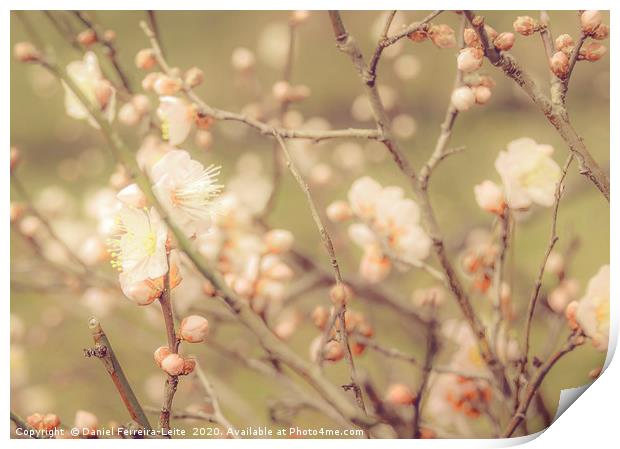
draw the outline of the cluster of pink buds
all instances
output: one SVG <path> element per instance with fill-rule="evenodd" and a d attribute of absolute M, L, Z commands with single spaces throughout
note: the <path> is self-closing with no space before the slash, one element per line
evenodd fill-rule
<path fill-rule="evenodd" d="M 557 37 L 554 44 L 556 52 L 552 56 L 549 61 L 551 70 L 558 78 L 563 79 L 568 76 L 570 68 L 570 60 L 576 45 L 574 39 L 568 34 L 562 34 Z M 603 40 L 607 38 L 609 34 L 609 26 L 602 23 L 602 15 L 600 11 L 596 10 L 586 10 L 581 13 L 580 17 L 582 34 L 584 39 L 589 37 L 595 40 Z M 577 56 L 577 60 L 585 60 L 591 62 L 595 62 L 601 59 L 607 53 L 607 48 L 603 45 L 597 42 L 585 42 L 580 48 Z"/>
<path fill-rule="evenodd" d="M 483 27 L 489 39 L 490 43 L 492 43 L 497 50 L 504 51 L 510 50 L 513 46 L 515 42 L 515 35 L 511 32 L 504 32 L 498 33 L 495 29 L 490 26 L 485 24 Z M 465 45 L 470 48 L 477 48 L 482 50 L 482 43 L 476 30 L 472 28 L 466 28 L 463 33 L 463 37 Z"/>
<path fill-rule="evenodd" d="M 159 367 L 170 376 L 176 376 L 187 375 L 193 372 L 197 362 L 192 358 L 185 358 L 176 353 L 171 352 L 168 346 L 161 346 L 154 353 L 154 360 Z"/>
<path fill-rule="evenodd" d="M 43 431 L 41 430 L 50 431 L 59 427 L 61 423 L 60 418 L 55 414 L 49 413 L 47 414 L 35 413 L 27 417 L 26 421 L 29 426 L 36 430 Z"/>
<path fill-rule="evenodd" d="M 455 109 L 461 112 L 469 109 L 475 105 L 484 105 L 489 101 L 492 95 L 492 90 L 495 86 L 494 80 L 490 77 L 486 75 L 473 74 L 466 77 L 464 81 L 465 85 L 458 87 L 452 91 L 451 102 Z"/>
<path fill-rule="evenodd" d="M 435 25 L 431 24 L 431 25 L 413 32 L 407 36 L 414 42 L 422 42 L 428 39 L 439 48 L 445 49 L 449 48 L 453 48 L 457 45 L 455 31 L 450 26 L 443 24 Z"/>

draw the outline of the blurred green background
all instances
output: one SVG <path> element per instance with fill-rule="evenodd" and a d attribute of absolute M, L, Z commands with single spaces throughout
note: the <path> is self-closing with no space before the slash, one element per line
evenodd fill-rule
<path fill-rule="evenodd" d="M 24 321 L 25 333 L 19 343 L 18 365 L 26 367 L 12 376 L 12 408 L 24 415 L 36 411 L 54 411 L 69 425 L 77 408 L 96 412 L 102 422 L 127 419 L 122 406 L 100 362 L 83 358 L 81 350 L 91 344 L 86 322 L 91 313 L 79 296 L 12 289 L 10 312 Z M 453 254 L 469 230 L 479 226 L 491 227 L 491 218 L 476 207 L 472 187 L 484 179 L 500 180 L 492 163 L 508 141 L 524 136 L 555 146 L 554 158 L 561 166 L 568 155 L 566 146 L 540 112 L 512 82 L 486 62 L 482 70 L 498 82 L 490 102 L 484 107 L 477 106 L 458 117 L 451 145 L 466 145 L 466 150 L 445 160 L 434 173 L 430 189 L 437 216 Z M 18 176 L 33 195 L 49 184 L 64 187 L 79 203 L 84 194 L 106 184 L 115 167 L 101 137 L 88 125 L 65 116 L 62 87 L 42 74 L 42 68 L 11 62 L 11 143 L 21 149 L 24 160 Z M 196 90 L 208 104 L 235 112 L 256 99 L 253 91 L 239 87 L 230 60 L 232 50 L 241 45 L 257 52 L 257 78 L 264 93 L 281 77 L 282 67 L 270 61 L 269 50 L 285 44 L 289 12 L 184 12 L 157 12 L 162 41 L 170 64 L 185 69 L 195 65 L 205 71 L 205 82 Z M 335 128 L 373 126 L 370 122 L 357 122 L 350 114 L 352 102 L 363 90 L 349 59 L 336 49 L 327 14 L 318 10 L 298 29 L 291 82 L 309 85 L 313 95 L 292 107 L 306 118 L 323 117 Z M 431 153 L 448 103 L 455 72 L 455 50 L 439 50 L 430 43 L 416 44 L 404 39 L 401 54 L 413 54 L 420 63 L 418 76 L 405 82 L 395 75 L 394 59 L 386 56 L 379 66 L 379 83 L 393 87 L 397 95 L 392 115 L 404 113 L 414 116 L 418 130 L 401 144 L 416 167 L 420 167 Z M 574 235 L 581 241 L 570 267 L 570 276 L 580 281 L 582 293 L 588 280 L 609 258 L 609 204 L 572 164 L 559 216 L 559 250 L 565 249 Z M 146 309 L 134 307 L 119 294 L 117 309 L 101 320 L 131 382 L 144 403 L 158 406 L 159 400 L 147 391 L 163 390 L 163 379 L 152 362 L 152 351 L 165 337 L 156 319 L 145 319 Z M 609 162 L 609 54 L 597 63 L 579 62 L 571 81 L 568 103 L 571 120 L 597 161 L 607 169 Z M 234 424 L 270 423 L 265 402 L 279 392 L 277 385 L 215 354 L 208 346 L 193 349 L 221 394 L 224 407 Z M 550 234 L 550 210 L 541 210 L 519 224 L 511 258 L 515 304 L 521 317 Z M 246 151 L 260 156 L 269 172 L 272 142 L 238 123 L 215 124 L 213 147 L 207 152 L 196 148 L 191 137 L 184 146 L 198 158 L 222 165 L 223 183 L 234 174 L 235 160 Z M 294 231 L 299 245 L 328 265 L 301 192 L 288 174 L 269 223 Z M 148 45 L 138 23 L 147 17 L 144 11 L 102 11 L 88 14 L 103 28 L 115 30 L 119 59 L 137 92 L 143 73 L 133 66 L 134 53 Z M 555 410 L 560 389 L 586 383 L 588 371 L 602 364 L 604 355 L 584 346 L 565 358 L 548 377 L 542 388 L 549 408 Z M 422 356 L 425 340 L 411 337 L 410 326 L 390 311 L 357 301 L 354 307 L 365 311 L 377 329 L 376 340 Z M 382 389 L 392 380 L 401 380 L 415 387 L 419 371 L 369 351 L 357 361 Z M 65 62 L 82 57 L 56 31 L 42 11 L 20 13 L 59 60 Z M 544 87 L 548 82 L 545 55 L 539 36 L 518 37 L 512 52 Z M 382 12 L 343 12 L 346 25 L 359 42 L 367 58 L 375 46 L 377 28 Z M 386 185 L 406 186 L 405 180 L 389 158 L 376 157 L 366 163 L 364 171 Z M 360 253 L 346 242 L 344 226 L 332 226 L 344 273 L 356 273 Z M 338 173 L 336 182 L 315 191 L 322 209 L 333 200 L 344 198 L 356 174 Z M 32 255 L 16 233 L 11 235 L 12 277 L 22 280 L 38 276 L 21 269 Z M 415 288 L 432 284 L 423 274 L 393 275 L 387 282 L 406 299 Z M 578 22 L 575 11 L 552 11 L 552 33 L 578 35 Z M 538 15 L 536 11 L 482 12 L 497 31 L 510 31 L 516 15 Z M 237 326 L 228 326 L 220 333 L 226 343 L 236 347 L 253 346 L 253 339 Z M 534 355 L 542 351 L 551 332 L 547 319 L 537 321 L 533 333 Z M 307 357 L 308 343 L 317 332 L 306 324 L 295 335 L 291 344 Z M 11 43 L 32 39 L 25 31 L 23 20 L 15 12 L 11 14 Z M 190 405 L 199 390 L 183 380 L 174 405 Z M 327 302 L 325 291 L 310 294 L 299 303 L 304 311 Z M 329 161 L 337 141 L 315 145 L 321 161 Z M 330 424 L 313 412 L 294 420 L 301 425 Z M 426 16 L 425 11 L 398 12 L 397 18 L 407 24 Z M 76 31 L 84 29 L 69 12 L 53 12 L 57 20 L 67 20 Z M 346 383 L 346 373 L 341 365 L 326 370 L 335 382 Z M 446 23 L 458 30 L 459 16 L 444 12 L 434 23 Z M 459 317 L 450 299 L 442 315 Z M 137 137 L 126 131 L 127 140 L 138 148 Z M 485 309 L 484 298 L 476 298 L 476 308 Z M 539 307 L 540 316 L 546 317 L 545 307 Z M 379 146 L 368 151 L 383 152 Z M 264 36 L 270 30 L 271 42 Z"/>

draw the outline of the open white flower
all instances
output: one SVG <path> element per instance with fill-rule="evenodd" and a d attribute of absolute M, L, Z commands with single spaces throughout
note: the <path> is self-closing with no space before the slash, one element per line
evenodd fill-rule
<path fill-rule="evenodd" d="M 501 151 L 495 162 L 495 166 L 503 181 L 507 203 L 511 209 L 528 209 L 533 203 L 548 207 L 553 206 L 556 187 L 561 177 L 561 170 L 557 163 L 549 157 L 548 145 L 538 145 L 532 138 L 520 138 L 509 143 L 506 151 Z"/>
<path fill-rule="evenodd" d="M 585 295 L 579 302 L 576 312 L 576 319 L 585 334 L 592 339 L 593 346 L 600 351 L 606 351 L 609 337 L 610 313 L 610 265 L 604 265 L 593 278 L 591 278 L 588 284 Z"/>
<path fill-rule="evenodd" d="M 160 104 L 157 113 L 162 123 L 162 132 L 164 140 L 166 140 L 172 145 L 178 145 L 185 141 L 191 130 L 193 125 L 195 112 L 192 106 L 180 98 L 171 96 L 164 96 L 160 98 Z"/>
<path fill-rule="evenodd" d="M 167 235 L 167 228 L 154 209 L 139 209 L 127 207 L 123 207 L 117 217 L 117 223 L 118 235 L 109 241 L 111 249 L 112 265 L 122 273 L 123 280 L 127 285 L 150 279 L 155 279 L 165 274 L 168 270 L 168 266 L 166 250 Z"/>
<path fill-rule="evenodd" d="M 67 74 L 80 90 L 87 100 L 94 105 L 97 109 L 101 109 L 106 119 L 110 122 L 114 119 L 115 111 L 115 100 L 116 94 L 115 90 L 103 76 L 98 61 L 97 56 L 92 52 L 88 52 L 84 55 L 83 60 L 74 61 L 69 63 L 66 70 Z M 87 109 L 69 87 L 63 81 L 63 86 L 65 90 L 65 106 L 67 114 L 71 117 L 80 120 L 86 119 L 94 128 L 100 128 Z M 105 100 L 104 102 L 98 91 L 105 82 L 106 87 Z"/>
<path fill-rule="evenodd" d="M 213 165 L 206 168 L 199 162 L 192 159 L 189 153 L 183 150 L 174 150 L 165 154 L 152 168 L 152 179 L 154 183 L 154 191 L 162 205 L 170 215 L 190 236 L 207 230 L 211 223 L 214 211 L 213 202 L 222 189 L 222 185 L 216 183 L 221 168 Z"/>

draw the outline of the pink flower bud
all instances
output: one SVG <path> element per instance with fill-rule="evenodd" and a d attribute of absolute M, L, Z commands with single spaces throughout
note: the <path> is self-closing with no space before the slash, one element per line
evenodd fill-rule
<path fill-rule="evenodd" d="M 602 40 L 606 39 L 609 35 L 609 30 L 610 32 L 609 26 L 605 24 L 601 24 L 592 34 L 591 37 L 596 40 Z"/>
<path fill-rule="evenodd" d="M 206 130 L 197 130 L 195 136 L 195 142 L 197 146 L 205 150 L 207 150 L 212 146 L 213 142 L 213 136 L 211 132 Z"/>
<path fill-rule="evenodd" d="M 114 88 L 110 82 L 104 79 L 98 81 L 95 87 L 95 96 L 99 105 L 101 109 L 105 109 L 108 105 L 114 93 Z"/>
<path fill-rule="evenodd" d="M 422 42 L 428 38 L 428 34 L 427 31 L 423 30 L 418 30 L 408 34 L 408 38 L 414 42 Z"/>
<path fill-rule="evenodd" d="M 559 277 L 563 275 L 565 267 L 564 257 L 559 253 L 554 251 L 550 253 L 547 259 L 546 265 L 546 269 L 553 274 Z"/>
<path fill-rule="evenodd" d="M 215 296 L 216 292 L 215 288 L 211 282 L 207 280 L 205 280 L 202 285 L 202 289 L 204 293 L 208 296 Z"/>
<path fill-rule="evenodd" d="M 172 353 L 162 359 L 161 363 L 161 367 L 164 372 L 171 376 L 178 376 L 182 374 L 184 369 L 185 363 L 183 358 L 177 354 Z"/>
<path fill-rule="evenodd" d="M 536 31 L 538 26 L 538 22 L 533 18 L 529 16 L 518 16 L 513 25 L 514 30 L 518 33 L 524 36 L 530 36 Z"/>
<path fill-rule="evenodd" d="M 466 28 L 463 33 L 464 43 L 469 47 L 474 47 L 479 48 L 481 47 L 481 43 L 477 31 L 472 28 Z"/>
<path fill-rule="evenodd" d="M 329 294 L 331 300 L 334 305 L 340 305 L 344 303 L 347 304 L 352 296 L 352 292 L 349 286 L 342 283 L 340 283 L 335 285 L 331 288 Z"/>
<path fill-rule="evenodd" d="M 494 45 L 498 50 L 502 51 L 506 51 L 510 50 L 513 46 L 516 38 L 514 34 L 510 32 L 502 32 L 493 41 Z"/>
<path fill-rule="evenodd" d="M 318 329 L 323 329 L 327 323 L 329 317 L 329 313 L 324 306 L 318 306 L 312 311 L 311 318 L 313 323 Z"/>
<path fill-rule="evenodd" d="M 451 96 L 451 101 L 453 105 L 458 111 L 462 112 L 467 110 L 475 104 L 476 99 L 474 93 L 471 88 L 466 86 L 462 86 L 455 89 Z"/>
<path fill-rule="evenodd" d="M 95 434 L 98 427 L 98 418 L 94 414 L 87 411 L 81 410 L 77 410 L 74 421 L 74 428 L 78 429 L 79 433 L 84 436 L 87 436 L 91 434 Z"/>
<path fill-rule="evenodd" d="M 142 49 L 136 54 L 135 59 L 135 63 L 136 67 L 143 70 L 147 70 L 151 69 L 156 66 L 157 62 L 156 58 L 155 53 L 151 48 L 145 48 L 147 49 Z"/>
<path fill-rule="evenodd" d="M 186 72 L 185 77 L 185 83 L 191 88 L 195 87 L 201 84 L 204 80 L 204 72 L 197 67 L 192 67 Z"/>
<path fill-rule="evenodd" d="M 265 234 L 263 238 L 268 250 L 269 251 L 277 254 L 289 251 L 293 247 L 294 237 L 290 231 L 281 229 L 273 229 Z"/>
<path fill-rule="evenodd" d="M 556 313 L 559 314 L 563 313 L 567 305 L 570 301 L 571 297 L 564 287 L 563 289 L 562 284 L 554 289 L 550 292 L 547 298 L 547 303 L 551 309 Z"/>
<path fill-rule="evenodd" d="M 362 257 L 360 264 L 360 276 L 370 283 L 378 283 L 385 279 L 389 274 L 391 270 L 391 263 L 390 259 L 381 254 L 370 251 L 366 251 Z"/>
<path fill-rule="evenodd" d="M 557 51 L 561 51 L 566 53 L 570 53 L 574 47 L 574 41 L 572 37 L 568 34 L 563 34 L 558 36 L 555 40 L 555 48 Z"/>
<path fill-rule="evenodd" d="M 26 418 L 26 421 L 28 425 L 37 430 L 42 430 L 43 426 L 43 420 L 44 416 L 42 414 L 38 413 L 34 413 Z"/>
<path fill-rule="evenodd" d="M 587 34 L 594 32 L 599 26 L 602 22 L 602 13 L 598 10 L 586 10 L 581 14 L 580 19 L 582 31 Z"/>
<path fill-rule="evenodd" d="M 325 346 L 323 351 L 324 357 L 323 355 L 324 360 L 335 362 L 341 360 L 344 356 L 344 351 L 342 346 L 339 341 L 331 340 Z"/>
<path fill-rule="evenodd" d="M 479 69 L 481 67 L 483 60 L 483 53 L 481 49 L 468 47 L 463 49 L 462 49 L 457 57 L 457 66 L 459 70 L 465 73 L 469 73 Z"/>
<path fill-rule="evenodd" d="M 390 384 L 386 396 L 386 400 L 389 404 L 400 406 L 398 405 L 407 406 L 411 405 L 415 402 L 415 397 L 411 390 L 408 386 L 400 383 Z"/>
<path fill-rule="evenodd" d="M 192 373 L 195 369 L 196 365 L 196 360 L 192 358 L 185 358 L 184 361 L 182 375 L 188 375 Z"/>
<path fill-rule="evenodd" d="M 481 209 L 497 214 L 502 214 L 506 206 L 503 193 L 500 187 L 492 181 L 486 180 L 474 187 L 475 198 L 478 204 Z"/>
<path fill-rule="evenodd" d="M 126 126 L 130 126 L 131 127 L 135 126 L 140 122 L 141 116 L 138 112 L 135 107 L 132 103 L 126 103 L 121 106 L 118 112 L 118 118 L 119 122 Z"/>
<path fill-rule="evenodd" d="M 147 202 L 146 197 L 136 183 L 127 186 L 120 191 L 117 195 L 117 199 L 123 203 L 127 206 L 137 208 L 141 208 L 145 207 Z"/>
<path fill-rule="evenodd" d="M 96 32 L 92 29 L 88 29 L 79 33 L 77 37 L 77 41 L 82 45 L 87 47 L 92 45 L 97 42 L 97 36 Z"/>
<path fill-rule="evenodd" d="M 590 42 L 582 47 L 580 51 L 580 55 L 586 60 L 592 62 L 598 61 L 600 59 L 606 54 L 607 48 L 603 45 L 596 42 Z"/>
<path fill-rule="evenodd" d="M 171 354 L 171 352 L 168 346 L 161 346 L 154 351 L 154 359 L 157 365 L 161 368 L 162 364 L 162 362 L 165 358 Z"/>
<path fill-rule="evenodd" d="M 332 203 L 327 207 L 326 212 L 327 217 L 333 222 L 342 222 L 348 220 L 352 217 L 352 212 L 349 204 L 345 201 L 340 200 Z"/>
<path fill-rule="evenodd" d="M 429 28 L 428 34 L 431 40 L 437 47 L 445 49 L 446 48 L 452 48 L 456 46 L 456 39 L 454 30 L 446 24 L 442 24 L 440 25 L 434 25 Z"/>
<path fill-rule="evenodd" d="M 560 51 L 553 54 L 549 62 L 552 72 L 559 78 L 563 79 L 567 76 L 569 68 L 569 58 L 564 52 Z"/>
<path fill-rule="evenodd" d="M 20 42 L 14 45 L 14 55 L 16 59 L 20 62 L 38 62 L 41 58 L 41 54 L 38 50 L 32 43 L 28 42 Z"/>
<path fill-rule="evenodd" d="M 44 430 L 50 431 L 58 427 L 61 423 L 60 418 L 55 414 L 50 414 L 52 413 L 44 415 L 42 422 L 42 425 Z"/>
<path fill-rule="evenodd" d="M 201 316 L 195 315 L 190 315 L 182 320 L 179 331 L 180 337 L 184 340 L 191 343 L 196 343 L 203 342 L 207 336 L 209 328 L 209 324 L 207 319 Z"/>
<path fill-rule="evenodd" d="M 143 115 L 149 112 L 151 108 L 149 98 L 145 95 L 141 94 L 137 94 L 132 97 L 131 102 L 136 110 L 138 114 Z"/>
<path fill-rule="evenodd" d="M 291 89 L 291 84 L 286 81 L 277 81 L 272 87 L 272 94 L 277 101 L 282 102 L 286 102 L 288 99 L 289 93 Z"/>
<path fill-rule="evenodd" d="M 473 88 L 472 89 L 474 93 L 475 99 L 476 104 L 482 105 L 487 103 L 490 99 L 492 95 L 492 92 L 490 88 L 485 86 L 480 85 Z"/>
<path fill-rule="evenodd" d="M 154 89 L 154 85 L 161 75 L 161 73 L 153 72 L 151 72 L 144 77 L 141 84 L 143 89 L 146 91 L 150 91 Z"/>
<path fill-rule="evenodd" d="M 251 51 L 246 48 L 239 47 L 233 50 L 231 58 L 233 68 L 241 72 L 247 72 L 251 71 L 254 67 L 255 63 L 255 56 Z"/>
<path fill-rule="evenodd" d="M 177 78 L 173 78 L 166 75 L 162 75 L 158 77 L 153 86 L 155 93 L 160 96 L 168 96 L 173 95 L 177 93 L 181 90 L 182 85 L 181 80 Z"/>

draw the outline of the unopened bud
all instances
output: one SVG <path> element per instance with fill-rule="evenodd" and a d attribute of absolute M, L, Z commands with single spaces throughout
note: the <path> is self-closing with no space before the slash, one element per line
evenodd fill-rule
<path fill-rule="evenodd" d="M 513 22 L 513 27 L 516 32 L 524 36 L 530 36 L 536 31 L 538 26 L 538 22 L 533 18 L 529 16 L 520 16 Z"/>
<path fill-rule="evenodd" d="M 555 50 L 560 51 L 570 54 L 575 44 L 573 38 L 568 34 L 563 34 L 558 36 L 555 40 Z"/>
<path fill-rule="evenodd" d="M 331 301 L 334 305 L 338 306 L 342 304 L 347 304 L 352 295 L 351 289 L 347 285 L 342 283 L 338 283 L 331 288 L 329 293 Z"/>
<path fill-rule="evenodd" d="M 177 354 L 173 353 L 165 357 L 161 362 L 161 369 L 171 376 L 178 376 L 182 374 L 185 366 L 185 362 L 183 358 Z"/>
<path fill-rule="evenodd" d="M 277 253 L 281 253 L 289 251 L 292 247 L 294 240 L 294 236 L 290 231 L 282 229 L 273 229 L 265 234 L 263 238 L 269 252 Z"/>
<path fill-rule="evenodd" d="M 181 80 L 177 78 L 173 78 L 166 75 L 162 75 L 157 78 L 154 84 L 153 88 L 156 94 L 160 96 L 166 96 L 173 95 L 177 93 L 181 90 L 182 86 Z"/>
<path fill-rule="evenodd" d="M 576 316 L 578 305 L 577 301 L 572 301 L 566 306 L 565 311 L 565 316 L 567 320 L 570 329 L 575 330 L 579 329 L 579 324 L 577 323 Z"/>
<path fill-rule="evenodd" d="M 469 47 L 462 49 L 457 57 L 457 66 L 459 70 L 465 73 L 469 73 L 479 69 L 483 62 L 483 53 L 481 49 L 477 48 Z"/>
<path fill-rule="evenodd" d="M 185 83 L 191 88 L 195 87 L 201 84 L 204 80 L 204 72 L 197 67 L 192 67 L 186 72 L 185 77 Z"/>
<path fill-rule="evenodd" d="M 311 318 L 313 323 L 316 327 L 323 330 L 325 326 L 329 317 L 329 313 L 327 309 L 323 306 L 318 306 L 312 311 Z"/>
<path fill-rule="evenodd" d="M 490 180 L 486 180 L 474 187 L 475 198 L 478 204 L 481 209 L 497 214 L 502 214 L 506 206 L 503 193 L 500 187 Z"/>
<path fill-rule="evenodd" d="M 452 48 L 456 46 L 456 39 L 454 30 L 446 24 L 442 24 L 440 25 L 434 25 L 429 28 L 428 34 L 433 43 L 438 47 L 443 49 L 448 48 Z"/>
<path fill-rule="evenodd" d="M 471 88 L 466 86 L 462 86 L 455 89 L 451 96 L 451 101 L 454 107 L 459 111 L 465 111 L 475 104 L 476 99 L 474 93 Z"/>
<path fill-rule="evenodd" d="M 323 358 L 328 361 L 335 362 L 341 360 L 344 356 L 344 351 L 342 346 L 339 341 L 332 340 L 327 343 L 324 348 L 323 352 L 324 356 Z"/>
<path fill-rule="evenodd" d="M 195 135 L 195 142 L 197 146 L 203 149 L 208 149 L 212 146 L 213 140 L 213 136 L 211 132 L 206 130 L 202 130 L 198 129 Z"/>
<path fill-rule="evenodd" d="M 552 71 L 557 77 L 562 79 L 566 77 L 568 73 L 569 67 L 569 58 L 564 52 L 560 51 L 555 53 L 550 59 L 550 67 Z"/>
<path fill-rule="evenodd" d="M 469 47 L 481 47 L 481 43 L 478 35 L 476 31 L 472 28 L 466 28 L 463 33 L 464 43 Z"/>
<path fill-rule="evenodd" d="M 408 34 L 408 38 L 414 42 L 421 42 L 425 41 L 428 37 L 428 33 L 424 30 L 417 30 L 413 32 Z"/>
<path fill-rule="evenodd" d="M 592 33 L 601 25 L 602 21 L 602 13 L 598 10 L 586 10 L 581 14 L 580 19 L 582 31 L 586 34 Z"/>
<path fill-rule="evenodd" d="M 150 111 L 150 102 L 149 98 L 145 95 L 141 94 L 137 94 L 132 97 L 131 102 L 140 116 L 144 115 Z"/>
<path fill-rule="evenodd" d="M 98 418 L 94 414 L 87 411 L 81 410 L 77 410 L 74 421 L 74 428 L 78 429 L 80 434 L 86 436 L 91 434 L 95 434 L 98 427 Z"/>
<path fill-rule="evenodd" d="M 119 122 L 126 126 L 132 127 L 136 125 L 140 122 L 141 116 L 138 112 L 135 107 L 132 103 L 126 103 L 122 105 L 118 112 L 118 118 Z"/>
<path fill-rule="evenodd" d="M 502 51 L 506 51 L 510 50 L 513 46 L 515 42 L 515 35 L 510 32 L 502 32 L 493 41 L 494 45 L 498 50 Z"/>
<path fill-rule="evenodd" d="M 484 105 L 489 101 L 492 95 L 491 89 L 485 86 L 480 85 L 471 89 L 474 91 L 475 99 L 476 104 Z"/>
<path fill-rule="evenodd" d="M 116 39 L 116 32 L 113 30 L 108 29 L 103 32 L 103 40 L 108 43 L 113 43 Z"/>
<path fill-rule="evenodd" d="M 196 360 L 193 358 L 185 358 L 184 361 L 183 366 L 182 375 L 188 375 L 192 373 L 195 369 L 196 365 Z"/>
<path fill-rule="evenodd" d="M 147 70 L 151 69 L 156 66 L 157 62 L 156 56 L 154 51 L 150 48 L 146 48 L 138 51 L 135 57 L 135 63 L 136 67 L 143 70 Z"/>
<path fill-rule="evenodd" d="M 194 119 L 197 129 L 202 130 L 204 131 L 209 129 L 215 121 L 213 117 L 210 115 L 202 113 L 196 113 Z"/>
<path fill-rule="evenodd" d="M 590 62 L 594 62 L 600 60 L 607 52 L 607 48 L 603 45 L 597 42 L 590 42 L 582 47 L 580 51 L 580 55 L 586 60 Z"/>
<path fill-rule="evenodd" d="M 605 24 L 601 24 L 591 35 L 592 38 L 596 40 L 603 40 L 607 38 L 608 38 L 610 29 L 609 30 L 609 26 Z"/>
<path fill-rule="evenodd" d="M 77 41 L 82 45 L 87 47 L 92 45 L 97 42 L 97 36 L 96 32 L 92 29 L 88 29 L 79 33 L 77 37 Z"/>
<path fill-rule="evenodd" d="M 352 211 L 349 203 L 345 201 L 340 200 L 332 203 L 327 207 L 326 212 L 327 217 L 333 222 L 342 222 L 347 220 L 352 217 Z"/>
<path fill-rule="evenodd" d="M 32 43 L 28 42 L 20 42 L 14 45 L 14 55 L 17 60 L 21 62 L 36 62 L 40 60 L 41 54 L 38 50 Z"/>
<path fill-rule="evenodd" d="M 21 154 L 18 148 L 14 146 L 10 148 L 10 172 L 12 173 L 21 160 Z"/>
<path fill-rule="evenodd" d="M 153 90 L 156 82 L 159 78 L 161 75 L 161 73 L 153 72 L 151 72 L 144 77 L 141 83 L 142 87 L 145 91 L 149 91 Z"/>
<path fill-rule="evenodd" d="M 208 334 L 209 328 L 209 324 L 207 319 L 201 316 L 195 315 L 191 315 L 182 320 L 179 331 L 180 337 L 184 340 L 191 343 L 199 343 L 204 341 Z"/>
<path fill-rule="evenodd" d="M 171 352 L 168 346 L 161 346 L 154 351 L 154 359 L 157 365 L 160 367 L 162 366 L 162 362 L 165 358 L 171 354 Z"/>
<path fill-rule="evenodd" d="M 386 396 L 386 401 L 393 405 L 397 405 L 408 406 L 413 404 L 415 400 L 415 396 L 414 395 L 409 387 L 403 384 L 399 383 L 391 384 L 388 390 Z"/>

